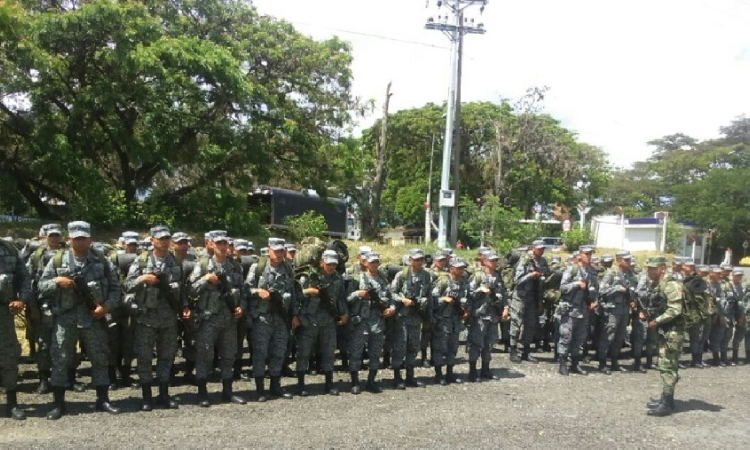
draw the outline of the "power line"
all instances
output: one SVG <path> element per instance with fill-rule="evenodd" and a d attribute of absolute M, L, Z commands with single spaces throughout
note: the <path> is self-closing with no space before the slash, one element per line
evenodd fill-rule
<path fill-rule="evenodd" d="M 367 37 L 390 41 L 415 45 L 416 45 L 444 50 L 450 50 L 450 48 L 433 44 L 416 41 L 375 34 L 329 27 L 308 23 L 296 21 L 288 21 L 292 24 L 310 26 L 319 28 L 331 31 Z"/>

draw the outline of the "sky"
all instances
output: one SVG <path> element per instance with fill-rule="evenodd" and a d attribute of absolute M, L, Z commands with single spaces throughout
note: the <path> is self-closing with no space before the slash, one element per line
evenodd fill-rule
<path fill-rule="evenodd" d="M 615 166 L 626 167 L 651 155 L 647 141 L 680 132 L 702 140 L 719 137 L 719 128 L 728 124 L 737 116 L 750 113 L 750 0 L 490 0 L 481 16 L 478 5 L 467 9 L 466 17 L 485 24 L 486 34 L 465 37 L 462 93 L 463 101 L 495 101 L 520 98 L 533 85 L 549 87 L 544 110 L 579 135 L 581 141 L 601 147 Z M 260 13 L 288 20 L 301 32 L 320 40 L 335 35 L 353 44 L 353 94 L 382 104 L 387 83 L 393 81 L 390 112 L 446 101 L 450 74 L 449 40 L 441 32 L 424 29 L 427 18 L 446 14 L 446 7 L 437 8 L 437 0 L 253 0 Z M 369 126 L 381 110 L 366 120 L 360 126 Z"/>

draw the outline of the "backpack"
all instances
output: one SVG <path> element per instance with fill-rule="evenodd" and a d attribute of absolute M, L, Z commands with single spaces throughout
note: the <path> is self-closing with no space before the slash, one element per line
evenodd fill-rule
<path fill-rule="evenodd" d="M 268 257 L 260 257 L 257 262 L 254 273 L 255 279 L 256 284 L 263 273 L 268 261 Z M 295 278 L 295 269 L 291 265 L 285 258 L 282 264 L 285 271 L 287 275 L 293 279 Z M 298 274 L 303 274 L 298 269 L 296 272 Z"/>
<path fill-rule="evenodd" d="M 713 302 L 708 290 L 708 284 L 702 277 L 694 276 L 685 279 L 683 282 L 683 305 L 682 314 L 686 328 L 689 328 L 702 322 L 712 316 Z"/>
<path fill-rule="evenodd" d="M 318 263 L 323 253 L 328 247 L 327 242 L 315 237 L 307 237 L 301 241 L 294 258 L 294 266 L 298 272 L 306 271 L 310 269 L 318 266 Z"/>
<path fill-rule="evenodd" d="M 11 243 L 3 239 L 0 239 L 0 245 L 4 246 L 11 255 L 17 258 L 19 255 L 18 249 Z"/>

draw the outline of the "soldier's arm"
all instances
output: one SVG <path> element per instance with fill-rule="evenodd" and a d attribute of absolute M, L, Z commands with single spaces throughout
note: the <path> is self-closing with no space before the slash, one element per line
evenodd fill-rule
<path fill-rule="evenodd" d="M 403 272 L 399 271 L 396 275 L 393 280 L 390 286 L 390 291 L 392 295 L 393 300 L 395 304 L 403 304 L 402 300 L 403 300 L 404 296 L 402 293 L 403 283 L 404 281 L 402 275 Z"/>
<path fill-rule="evenodd" d="M 17 298 L 27 303 L 32 299 L 31 280 L 29 272 L 20 256 L 16 258 L 16 263 L 14 281 L 14 288 L 17 294 Z"/>
<path fill-rule="evenodd" d="M 665 312 L 653 320 L 657 323 L 657 325 L 669 323 L 682 314 L 682 306 L 683 288 L 681 283 L 674 281 L 669 281 L 665 287 L 665 294 L 667 298 L 667 308 Z"/>
<path fill-rule="evenodd" d="M 622 286 L 614 284 L 615 277 L 613 272 L 608 270 L 605 273 L 602 280 L 600 288 L 600 292 L 601 296 L 605 299 L 611 295 L 623 291 Z"/>
<path fill-rule="evenodd" d="M 137 257 L 133 262 L 129 268 L 128 273 L 124 282 L 123 283 L 123 289 L 125 293 L 134 293 L 146 287 L 146 283 L 139 279 L 141 274 L 140 263 Z"/>
<path fill-rule="evenodd" d="M 518 288 L 533 278 L 533 272 L 526 272 L 526 267 L 527 259 L 522 258 L 517 264 L 515 270 L 514 278 L 516 287 Z"/>
<path fill-rule="evenodd" d="M 59 288 L 55 280 L 56 275 L 57 277 L 56 269 L 54 266 L 54 258 L 51 258 L 43 270 L 39 281 L 37 286 L 40 296 L 47 296 L 52 294 L 58 292 Z"/>
<path fill-rule="evenodd" d="M 198 296 L 202 294 L 205 290 L 207 286 L 208 282 L 203 278 L 205 274 L 202 269 L 202 265 L 199 260 L 195 265 L 192 273 L 189 278 L 190 289 L 190 293 L 194 296 Z"/>
<path fill-rule="evenodd" d="M 359 286 L 360 277 L 352 277 L 349 286 L 348 291 L 345 296 L 347 304 L 350 304 L 356 301 L 359 296 L 357 292 L 360 289 Z"/>
<path fill-rule="evenodd" d="M 562 294 L 567 294 L 581 288 L 578 284 L 578 280 L 573 280 L 572 266 L 565 270 L 562 277 L 560 289 Z"/>
<path fill-rule="evenodd" d="M 117 307 L 120 301 L 120 285 L 114 265 L 108 258 L 105 263 L 104 274 L 107 279 L 108 289 L 104 303 L 104 307 L 111 311 Z"/>

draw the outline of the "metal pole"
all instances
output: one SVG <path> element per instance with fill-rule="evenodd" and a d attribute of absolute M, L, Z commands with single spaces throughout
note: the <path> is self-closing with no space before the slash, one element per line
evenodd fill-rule
<path fill-rule="evenodd" d="M 664 212 L 663 226 L 662 235 L 662 239 L 660 249 L 661 252 L 664 252 L 666 248 L 666 239 L 667 225 L 667 221 L 668 213 Z"/>
<path fill-rule="evenodd" d="M 426 203 L 425 222 L 425 241 L 428 245 L 431 241 L 431 190 L 435 144 L 435 132 L 432 135 L 432 141 L 430 157 L 430 164 L 428 180 Z"/>

